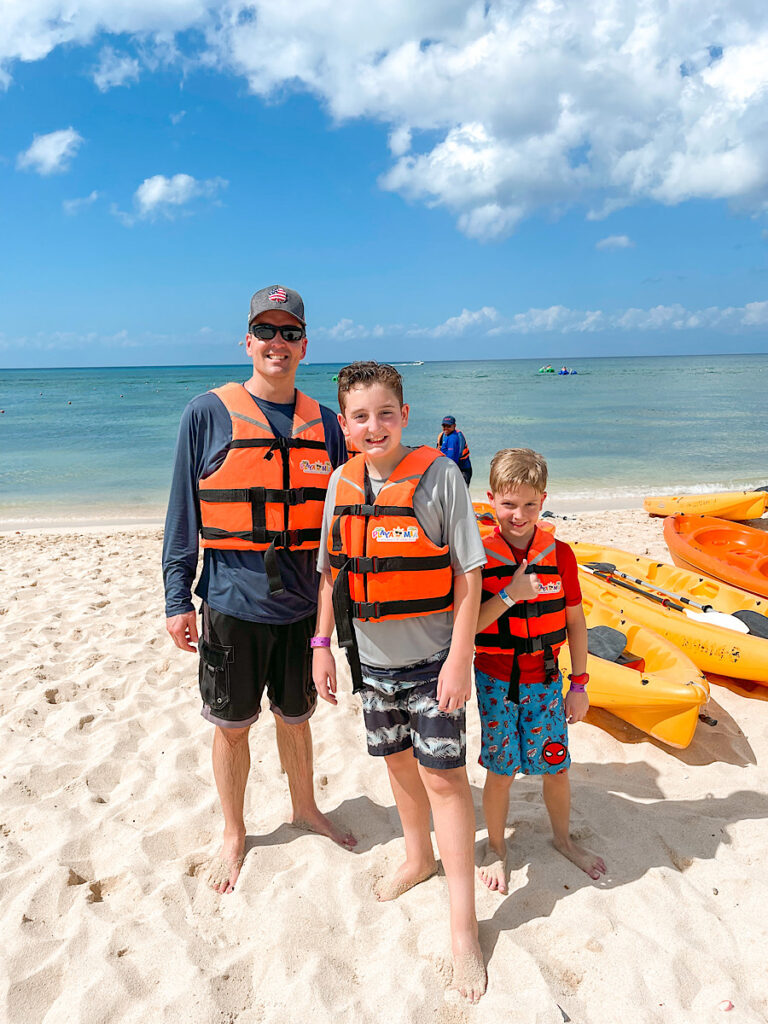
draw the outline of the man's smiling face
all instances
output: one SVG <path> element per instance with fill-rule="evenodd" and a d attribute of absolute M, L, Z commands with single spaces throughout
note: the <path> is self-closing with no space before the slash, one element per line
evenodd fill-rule
<path fill-rule="evenodd" d="M 285 378 L 295 374 L 301 360 L 305 355 L 307 344 L 306 335 L 297 341 L 287 342 L 278 331 L 271 340 L 264 340 L 254 337 L 249 331 L 246 340 L 246 350 L 253 363 L 254 373 L 272 380 Z M 302 328 L 302 324 L 292 315 L 282 310 L 277 309 L 262 312 L 253 320 L 251 324 L 268 324 L 276 327 L 287 326 Z"/>

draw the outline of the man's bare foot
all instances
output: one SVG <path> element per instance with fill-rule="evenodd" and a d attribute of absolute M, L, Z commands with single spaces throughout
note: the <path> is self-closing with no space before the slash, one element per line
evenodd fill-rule
<path fill-rule="evenodd" d="M 453 961 L 453 978 L 450 988 L 455 990 L 470 1003 L 476 1003 L 486 991 L 487 985 L 487 975 L 483 955 L 476 937 L 472 936 L 465 941 L 458 941 L 454 936 L 453 945 L 454 950 Z"/>
<path fill-rule="evenodd" d="M 594 880 L 598 880 L 602 874 L 606 873 L 607 868 L 603 859 L 591 851 L 580 846 L 569 837 L 565 841 L 553 837 L 553 844 L 559 852 L 586 873 Z"/>
<path fill-rule="evenodd" d="M 379 901 L 384 902 L 394 900 L 410 889 L 433 876 L 437 871 L 437 863 L 433 860 L 431 864 L 421 865 L 414 867 L 406 861 L 393 872 L 380 878 L 374 885 L 374 891 Z"/>
<path fill-rule="evenodd" d="M 299 816 L 295 815 L 291 823 L 294 827 L 328 837 L 338 845 L 351 850 L 357 845 L 357 840 L 351 832 L 339 828 L 325 815 L 316 809 L 303 813 Z"/>
<path fill-rule="evenodd" d="M 508 890 L 506 867 L 506 857 L 507 851 L 505 842 L 503 851 L 499 851 L 488 842 L 486 847 L 481 865 L 477 869 L 480 880 L 491 890 L 506 894 Z"/>
<path fill-rule="evenodd" d="M 244 860 L 245 842 L 245 832 L 231 837 L 225 836 L 220 854 L 213 858 L 209 866 L 206 876 L 207 884 L 215 891 L 221 894 L 228 894 L 234 891 L 234 887 L 240 872 Z"/>

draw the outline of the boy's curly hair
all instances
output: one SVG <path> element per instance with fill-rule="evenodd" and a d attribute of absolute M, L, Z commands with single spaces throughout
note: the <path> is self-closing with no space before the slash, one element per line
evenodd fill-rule
<path fill-rule="evenodd" d="M 378 383 L 392 390 L 397 397 L 401 408 L 403 404 L 403 384 L 401 375 L 394 367 L 388 364 L 371 361 L 356 361 L 340 369 L 338 376 L 338 402 L 340 410 L 344 413 L 347 395 L 349 391 L 358 386 L 366 387 Z"/>
<path fill-rule="evenodd" d="M 529 448 L 511 448 L 498 451 L 492 459 L 490 469 L 490 490 L 495 494 L 513 491 L 521 485 L 528 485 L 541 494 L 546 491 L 548 471 L 546 462 L 542 455 Z"/>

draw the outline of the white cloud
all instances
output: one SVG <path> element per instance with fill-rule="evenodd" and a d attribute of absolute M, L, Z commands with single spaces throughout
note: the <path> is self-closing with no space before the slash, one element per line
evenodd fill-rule
<path fill-rule="evenodd" d="M 600 250 L 609 250 L 622 249 L 634 247 L 634 242 L 626 235 L 613 235 L 603 238 L 597 242 L 595 247 Z"/>
<path fill-rule="evenodd" d="M 44 176 L 66 171 L 72 159 L 83 142 L 82 137 L 74 128 L 70 127 L 43 135 L 35 135 L 32 143 L 28 149 L 18 155 L 16 164 L 19 169 L 30 170 Z"/>
<path fill-rule="evenodd" d="M 66 200 L 62 201 L 62 208 L 67 215 L 75 215 L 82 209 L 93 204 L 101 195 L 97 190 L 93 190 L 89 195 L 85 197 Z"/>
<path fill-rule="evenodd" d="M 93 80 L 100 91 L 105 92 L 114 87 L 125 85 L 139 79 L 140 67 L 139 61 L 135 58 L 119 54 L 112 47 L 104 47 L 100 54 L 100 62 L 93 74 Z"/>
<path fill-rule="evenodd" d="M 62 19 L 60 0 L 7 0 L 0 8 L 0 65 L 41 58 L 58 44 L 92 42 L 98 31 L 164 47 L 162 59 L 202 63 L 242 75 L 254 94 L 279 97 L 288 89 L 302 89 L 321 99 L 335 119 L 368 118 L 387 126 L 392 163 L 380 184 L 416 201 L 447 208 L 465 233 L 480 240 L 505 236 L 535 211 L 558 212 L 575 203 L 596 218 L 637 202 L 678 203 L 688 199 L 728 199 L 750 210 L 765 210 L 768 187 L 768 7 L 753 0 L 676 0 L 624 0 L 606 4 L 604 0 L 496 0 L 492 4 L 471 0 L 294 0 L 289 5 L 279 0 L 71 0 Z M 185 32 L 183 57 L 174 47 L 175 34 Z"/>
<path fill-rule="evenodd" d="M 424 335 L 432 337 L 455 336 L 463 334 L 472 329 L 483 328 L 498 321 L 499 315 L 495 308 L 487 306 L 475 311 L 463 309 L 461 313 L 434 327 L 424 328 L 411 328 L 406 332 L 411 335 Z"/>
<path fill-rule="evenodd" d="M 184 110 L 169 115 L 171 123 L 175 126 L 179 124 L 183 119 L 186 115 L 186 111 Z"/>
<path fill-rule="evenodd" d="M 114 203 L 110 210 L 125 226 L 131 226 L 138 220 L 150 220 L 161 216 L 171 220 L 194 200 L 207 198 L 212 199 L 229 184 L 222 178 L 199 180 L 185 173 L 181 173 L 168 177 L 158 174 L 144 180 L 133 196 L 134 213 L 122 212 Z"/>
<path fill-rule="evenodd" d="M 679 304 L 667 306 L 660 305 L 646 309 L 632 308 L 610 312 L 599 310 L 579 310 L 557 305 L 505 315 L 492 307 L 484 307 L 474 311 L 463 309 L 461 313 L 435 326 L 378 325 L 373 329 L 347 319 L 342 320 L 332 328 L 318 328 L 311 333 L 324 337 L 341 340 L 375 337 L 391 337 L 397 334 L 436 338 L 466 334 L 482 337 L 501 337 L 522 334 L 556 333 L 560 334 L 614 332 L 709 330 L 731 333 L 743 333 L 750 329 L 768 327 L 768 301 L 755 301 L 740 307 L 709 307 L 698 310 L 689 310 Z"/>

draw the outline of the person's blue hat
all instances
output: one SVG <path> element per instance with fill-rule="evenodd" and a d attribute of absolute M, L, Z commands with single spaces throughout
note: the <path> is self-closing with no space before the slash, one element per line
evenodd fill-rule
<path fill-rule="evenodd" d="M 454 416 L 450 415 L 445 415 L 442 421 L 442 425 L 448 425 L 455 426 L 456 420 Z"/>

